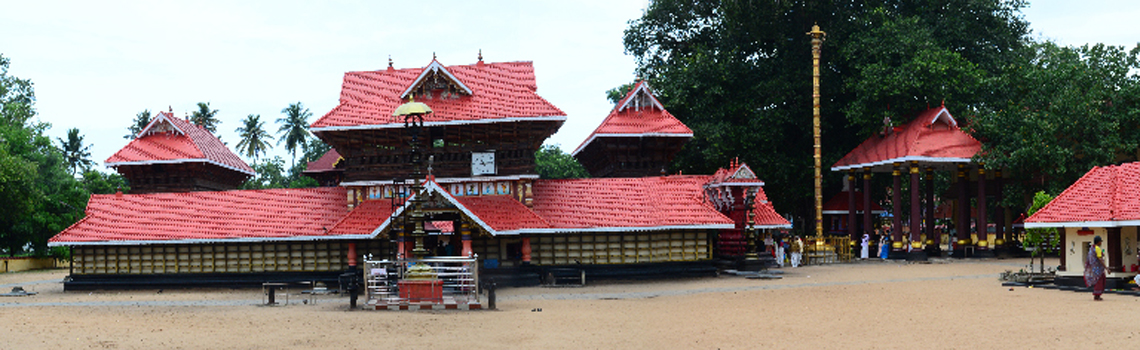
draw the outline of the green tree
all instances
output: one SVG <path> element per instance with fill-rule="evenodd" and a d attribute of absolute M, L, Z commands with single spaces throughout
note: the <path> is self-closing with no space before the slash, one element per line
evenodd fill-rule
<path fill-rule="evenodd" d="M 1037 228 L 1032 229 L 1027 229 L 1022 243 L 1024 247 L 1033 247 L 1029 268 L 1032 273 L 1033 265 L 1033 257 L 1040 257 L 1040 272 L 1044 274 L 1044 257 L 1046 249 L 1057 249 L 1060 244 L 1060 238 L 1056 233 L 1055 229 Z M 1042 190 L 1034 194 L 1031 205 L 1027 212 L 1027 216 L 1031 216 L 1055 198 Z"/>
<path fill-rule="evenodd" d="M 191 123 L 202 127 L 211 133 L 215 133 L 217 125 L 221 123 L 219 119 L 217 119 L 216 115 L 219 111 L 216 109 L 210 109 L 208 102 L 199 102 L 197 104 L 198 110 L 192 113 L 190 119 Z"/>
<path fill-rule="evenodd" d="M 238 151 L 253 159 L 256 162 L 260 155 L 266 153 L 272 146 L 265 141 L 273 141 L 273 137 L 264 130 L 264 122 L 260 121 L 260 115 L 249 114 L 244 121 L 244 126 L 236 129 L 241 139 L 237 146 Z"/>
<path fill-rule="evenodd" d="M 557 145 L 544 145 L 535 153 L 536 172 L 544 179 L 588 178 L 589 174 L 583 166 L 572 156 L 563 152 Z"/>
<path fill-rule="evenodd" d="M 282 110 L 285 117 L 277 119 L 277 123 L 281 125 L 278 131 L 279 135 L 278 144 L 285 143 L 285 147 L 293 156 L 293 166 L 296 166 L 296 151 L 299 146 L 304 148 L 309 134 L 308 130 L 309 124 L 307 119 L 312 115 L 308 108 L 303 107 L 301 101 L 290 105 Z"/>
<path fill-rule="evenodd" d="M 0 141 L 0 248 L 10 255 L 22 253 L 24 246 L 30 244 L 35 254 L 47 254 L 46 242 L 48 238 L 75 222 L 82 216 L 84 203 L 88 195 L 68 170 L 69 166 L 61 152 L 45 134 L 50 124 L 35 121 L 34 94 L 31 81 L 7 75 L 9 59 L 0 56 Z"/>
<path fill-rule="evenodd" d="M 285 168 L 284 161 L 278 155 L 270 159 L 266 159 L 261 162 L 256 162 L 251 166 L 257 174 L 257 176 L 248 180 L 240 187 L 243 189 L 257 189 L 284 188 L 290 183 L 290 179 L 285 175 Z"/>
<path fill-rule="evenodd" d="M 80 135 L 78 128 L 70 128 L 67 133 L 68 139 L 57 138 L 60 144 L 60 148 L 70 169 L 70 173 L 74 175 L 80 171 L 88 169 L 94 162 L 89 159 L 91 155 L 89 151 L 91 145 L 84 145 L 84 136 Z"/>
<path fill-rule="evenodd" d="M 606 91 L 606 95 L 608 100 L 615 105 L 621 101 L 632 89 L 636 83 L 627 83 L 615 88 Z"/>
<path fill-rule="evenodd" d="M 1129 51 L 1121 47 L 1098 45 L 1078 47 L 1064 47 L 1048 42 L 1034 44 L 1017 52 L 1018 63 L 1013 64 L 1002 79 L 1009 82 L 994 93 L 1007 98 L 995 104 L 995 108 L 980 111 L 970 121 L 974 136 L 983 142 L 984 152 L 980 159 L 986 162 L 987 167 L 1010 169 L 1006 189 L 1007 204 L 1020 206 L 1039 191 L 1060 193 L 1094 166 L 1137 160 L 1140 141 L 1136 131 L 1140 129 L 1140 85 L 1135 71 L 1140 68 L 1140 46 Z"/>
<path fill-rule="evenodd" d="M 884 114 L 901 123 L 924 108 L 945 102 L 952 110 L 964 112 L 988 106 L 1001 97 L 985 93 L 989 80 L 1010 63 L 1008 53 L 1023 46 L 1029 29 L 1018 13 L 1023 1 L 980 0 L 938 0 L 917 2 L 896 0 L 752 1 L 710 0 L 659 0 L 651 2 L 641 18 L 631 21 L 624 37 L 625 51 L 637 58 L 637 75 L 649 81 L 659 99 L 672 114 L 694 130 L 694 136 L 671 163 L 670 172 L 711 173 L 737 156 L 762 175 L 777 210 L 802 219 L 813 217 L 812 162 L 811 48 L 808 33 L 817 22 L 828 34 L 822 48 L 822 121 L 824 166 L 832 164 L 881 127 Z M 825 192 L 838 192 L 842 175 L 825 171 Z M 983 86 L 961 86 L 981 82 Z"/>
<path fill-rule="evenodd" d="M 130 133 L 128 135 L 124 135 L 124 139 L 132 140 L 136 138 L 141 131 L 150 123 L 152 116 L 151 112 L 147 109 L 142 110 L 144 111 L 138 113 L 133 121 L 131 126 L 127 127 Z"/>
<path fill-rule="evenodd" d="M 95 194 L 112 194 L 121 191 L 125 193 L 129 192 L 130 188 L 127 180 L 118 173 L 105 173 L 95 170 L 87 170 L 82 175 L 81 183 L 83 187 L 88 193 Z"/>

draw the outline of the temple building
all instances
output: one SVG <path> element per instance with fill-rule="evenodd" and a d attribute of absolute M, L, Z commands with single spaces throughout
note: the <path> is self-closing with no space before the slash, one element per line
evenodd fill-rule
<path fill-rule="evenodd" d="M 643 81 L 638 83 L 575 153 L 598 178 L 545 180 L 535 172 L 535 152 L 566 121 L 566 114 L 539 95 L 531 62 L 484 63 L 481 58 L 475 64 L 446 66 L 434 59 L 422 68 L 386 69 L 345 73 L 339 105 L 311 124 L 310 131 L 333 148 L 304 172 L 326 187 L 303 189 L 233 190 L 253 172 L 206 131 L 165 114 L 156 119 L 140 137 L 107 161 L 144 190 L 139 193 L 92 196 L 83 219 L 51 239 L 49 245 L 73 247 L 74 265 L 67 289 L 146 284 L 237 283 L 270 280 L 333 280 L 360 256 L 400 259 L 425 255 L 477 256 L 483 268 L 507 271 L 563 266 L 624 268 L 635 273 L 663 267 L 708 271 L 717 255 L 739 256 L 746 232 L 791 227 L 777 212 L 762 190 L 764 184 L 748 166 L 738 161 L 712 175 L 662 175 L 662 170 L 693 132 L 666 112 Z M 174 141 L 154 138 L 185 139 L 197 148 L 185 147 L 187 155 L 170 155 L 156 151 Z M 196 184 L 148 188 L 149 183 Z"/>
<path fill-rule="evenodd" d="M 1095 167 L 1088 172 L 1045 206 L 1024 220 L 1024 228 L 1029 229 L 1043 229 L 1056 230 L 1060 237 L 1060 265 L 1054 281 L 1057 285 L 1085 286 L 1083 277 L 1084 263 L 1095 236 L 1101 236 L 1107 257 L 1107 287 L 1111 289 L 1121 288 L 1140 271 L 1137 258 L 1138 230 L 1140 221 L 1140 163 L 1134 162 L 1119 165 Z"/>
<path fill-rule="evenodd" d="M 944 105 L 921 112 L 907 123 L 897 127 L 885 126 L 882 132 L 870 137 L 834 164 L 831 171 L 847 171 L 847 182 L 853 187 L 861 176 L 862 208 L 870 208 L 875 197 L 871 183 L 872 173 L 890 173 L 892 180 L 891 203 L 897 204 L 891 219 L 892 235 L 892 256 L 925 261 L 927 254 L 940 254 L 942 243 L 941 234 L 935 234 L 935 197 L 933 180 L 936 171 L 949 171 L 955 174 L 950 194 L 955 212 L 954 233 L 947 245 L 955 256 L 994 256 L 992 248 L 1002 246 L 1005 241 L 1006 213 L 1003 207 L 997 206 L 993 217 L 988 217 L 987 203 L 1000 203 L 1002 199 L 1002 169 L 987 170 L 984 163 L 975 162 L 974 158 L 981 150 L 981 143 L 964 131 Z M 862 232 L 873 232 L 871 211 L 863 210 Z M 909 200 L 904 201 L 902 183 L 903 176 L 909 176 Z M 847 230 L 852 239 L 857 239 L 858 231 L 855 225 L 846 225 Z M 997 230 L 992 238 L 986 231 L 991 218 Z M 846 223 L 858 222 L 853 211 L 847 211 Z M 857 196 L 848 196 L 848 208 L 856 207 Z M 909 218 L 909 225 L 903 226 L 903 216 Z M 981 234 L 975 232 L 974 227 L 983 227 Z M 976 207 L 969 204 L 976 200 Z"/>

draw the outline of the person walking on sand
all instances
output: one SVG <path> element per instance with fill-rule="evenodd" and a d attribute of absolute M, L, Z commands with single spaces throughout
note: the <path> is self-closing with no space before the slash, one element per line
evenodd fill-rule
<path fill-rule="evenodd" d="M 804 248 L 802 239 L 796 235 L 791 247 L 791 264 L 794 269 L 799 266 L 801 262 L 803 249 Z"/>
<path fill-rule="evenodd" d="M 786 258 L 785 251 L 786 244 L 785 238 L 781 237 L 776 244 L 776 257 L 777 263 L 780 268 L 784 267 L 784 263 Z"/>
<path fill-rule="evenodd" d="M 1084 276 L 1087 287 L 1092 287 L 1095 302 L 1103 300 L 1101 296 L 1104 290 L 1105 286 L 1106 273 L 1104 257 L 1105 253 L 1103 248 L 1101 248 L 1102 238 L 1099 236 L 1094 236 L 1094 244 L 1090 248 L 1084 263 Z"/>
<path fill-rule="evenodd" d="M 868 234 L 864 234 L 860 243 L 861 247 L 860 258 L 862 260 L 868 259 L 869 255 L 869 245 L 870 239 Z"/>

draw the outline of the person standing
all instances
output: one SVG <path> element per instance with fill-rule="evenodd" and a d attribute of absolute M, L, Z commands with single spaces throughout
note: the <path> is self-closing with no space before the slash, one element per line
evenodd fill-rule
<path fill-rule="evenodd" d="M 869 245 L 870 239 L 868 234 L 864 234 L 860 243 L 861 247 L 860 258 L 861 260 L 868 259 L 869 255 Z"/>
<path fill-rule="evenodd" d="M 791 247 L 791 264 L 794 269 L 799 266 L 801 262 L 803 249 L 804 248 L 802 239 L 796 235 Z"/>
<path fill-rule="evenodd" d="M 887 235 L 883 235 L 880 239 L 879 243 L 880 255 L 881 259 L 885 260 L 888 259 L 889 255 L 891 242 Z"/>
<path fill-rule="evenodd" d="M 778 266 L 782 268 L 784 264 L 786 257 L 785 252 L 786 244 L 787 244 L 784 237 L 780 237 L 778 242 L 776 244 L 776 258 Z"/>
<path fill-rule="evenodd" d="M 1106 272 L 1105 255 L 1104 249 L 1100 247 L 1103 239 L 1099 236 L 1095 236 L 1093 244 L 1090 248 L 1084 264 L 1084 276 L 1087 287 L 1092 287 L 1095 302 L 1103 300 L 1101 297 L 1105 287 Z"/>

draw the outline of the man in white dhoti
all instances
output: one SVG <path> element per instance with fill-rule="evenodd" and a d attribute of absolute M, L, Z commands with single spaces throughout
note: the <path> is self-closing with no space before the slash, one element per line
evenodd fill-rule
<path fill-rule="evenodd" d="M 868 234 L 864 234 L 862 238 L 861 245 L 860 259 L 868 259 L 869 255 L 869 244 L 870 238 Z"/>

